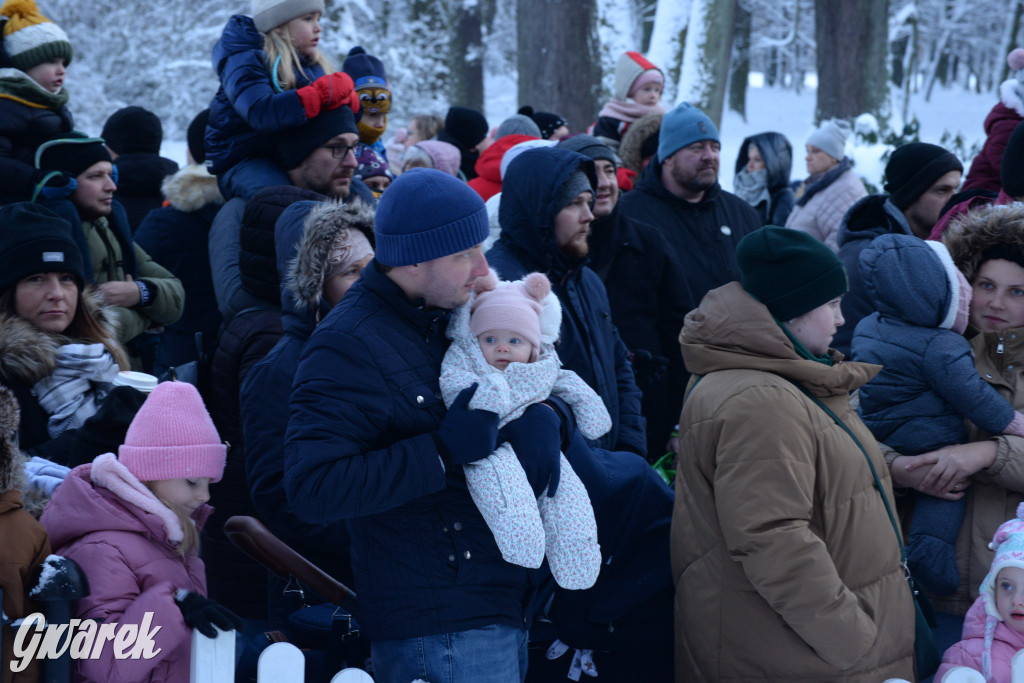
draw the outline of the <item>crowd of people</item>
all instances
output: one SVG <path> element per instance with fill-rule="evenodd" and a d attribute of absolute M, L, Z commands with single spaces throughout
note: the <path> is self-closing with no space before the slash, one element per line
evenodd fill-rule
<path fill-rule="evenodd" d="M 665 74 L 638 51 L 618 59 L 614 92 L 585 132 L 528 104 L 493 128 L 481 112 L 462 106 L 415 116 L 385 140 L 393 102 L 384 60 L 355 45 L 338 68 L 319 48 L 323 0 L 253 0 L 252 14 L 231 16 L 211 54 L 217 95 L 188 127 L 188 165 L 163 159 L 160 116 L 134 105 L 113 113 L 97 138 L 75 130 L 64 77 L 74 42 L 30 0 L 8 0 L 2 5 L 0 95 L 0 512 L 3 613 L 18 619 L 38 609 L 29 592 L 51 551 L 80 565 L 91 590 L 74 604 L 75 617 L 131 625 L 152 614 L 158 657 L 123 661 L 109 654 L 75 663 L 79 681 L 186 681 L 193 627 L 206 635 L 236 631 L 239 681 L 251 680 L 260 650 L 278 639 L 334 654 L 307 658 L 308 680 L 327 680 L 343 664 L 367 668 L 380 683 L 553 681 L 585 675 L 614 680 L 919 680 L 962 664 L 1007 682 L 1011 657 L 1024 643 L 1024 357 L 1024 51 L 1014 50 L 979 160 L 962 160 L 936 144 L 914 141 L 892 151 L 882 194 L 869 195 L 847 151 L 849 123 L 826 120 L 805 140 L 807 178 L 793 181 L 793 144 L 770 130 L 742 141 L 731 193 L 719 185 L 721 142 L 715 122 L 692 104 L 661 105 Z M 236 515 L 257 517 L 277 537 L 355 592 L 359 636 L 328 646 L 337 610 L 312 591 L 297 592 L 229 542 L 224 522 Z M 3 683 L 40 681 L 38 665 L 17 673 L 4 666 Z M 11 637 L 3 634 L 3 663 L 12 660 Z"/>

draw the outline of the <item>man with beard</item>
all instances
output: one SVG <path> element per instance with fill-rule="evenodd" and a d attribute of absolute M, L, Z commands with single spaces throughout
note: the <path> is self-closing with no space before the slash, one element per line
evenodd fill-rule
<path fill-rule="evenodd" d="M 688 378 L 683 362 L 678 339 L 685 315 L 696 305 L 670 246 L 660 231 L 653 227 L 623 216 L 618 209 L 617 158 L 611 148 L 593 136 L 581 134 L 564 139 L 557 146 L 577 152 L 594 160 L 597 181 L 590 238 L 589 267 L 597 273 L 606 287 L 613 318 L 629 351 L 637 383 L 643 393 L 642 410 L 647 421 L 648 455 L 653 460 L 667 452 L 669 436 L 680 415 L 683 394 Z"/>
<path fill-rule="evenodd" d="M 594 161 L 575 152 L 558 148 L 541 148 L 526 151 L 516 157 L 506 169 L 499 213 L 500 237 L 488 254 L 488 259 L 502 280 L 517 280 L 532 272 L 543 272 L 548 276 L 563 308 L 561 335 L 556 347 L 564 367 L 577 373 L 602 397 L 613 422 L 612 430 L 592 444 L 608 450 L 625 450 L 646 456 L 647 438 L 640 405 L 641 398 L 627 350 L 613 322 L 608 295 L 599 277 L 587 266 L 588 238 L 594 217 L 592 210 L 597 180 Z"/>
<path fill-rule="evenodd" d="M 700 110 L 683 102 L 663 117 L 656 157 L 643 170 L 635 188 L 623 197 L 620 210 L 622 215 L 656 227 L 663 233 L 674 250 L 694 301 L 700 301 L 708 291 L 740 278 L 735 256 L 736 246 L 743 237 L 761 226 L 762 222 L 752 207 L 740 198 L 721 189 L 718 182 L 720 139 L 714 123 Z"/>

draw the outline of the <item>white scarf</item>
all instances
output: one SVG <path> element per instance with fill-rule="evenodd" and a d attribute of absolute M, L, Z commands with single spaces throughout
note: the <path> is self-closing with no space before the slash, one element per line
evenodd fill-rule
<path fill-rule="evenodd" d="M 99 343 L 87 344 L 72 343 L 61 346 L 57 352 L 55 369 L 52 374 L 36 383 L 32 390 L 42 408 L 49 414 L 48 431 L 51 438 L 55 438 L 67 430 L 78 428 L 97 411 L 97 404 L 111 391 L 111 383 L 120 369 L 106 347 Z"/>

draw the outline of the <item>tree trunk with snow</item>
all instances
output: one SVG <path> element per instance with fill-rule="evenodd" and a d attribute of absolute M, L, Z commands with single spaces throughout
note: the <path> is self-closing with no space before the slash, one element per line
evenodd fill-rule
<path fill-rule="evenodd" d="M 482 25 L 481 3 L 476 0 L 468 0 L 457 4 L 455 10 L 456 14 L 449 57 L 450 71 L 452 78 L 451 101 L 480 111 L 484 111 L 484 89 Z"/>
<path fill-rule="evenodd" d="M 665 87 L 661 101 L 666 104 L 674 102 L 681 68 L 690 10 L 691 0 L 658 0 L 650 41 L 646 55 L 649 60 L 660 68 L 665 75 Z"/>
<path fill-rule="evenodd" d="M 578 2 L 550 2 L 546 0 L 517 0 L 518 84 L 519 104 L 531 104 L 535 110 L 555 112 L 567 119 L 571 131 L 581 131 L 593 121 L 600 107 L 600 83 L 601 79 L 600 56 L 596 27 L 597 10 L 594 0 L 582 0 Z"/>
<path fill-rule="evenodd" d="M 863 113 L 870 113 L 882 120 L 888 94 L 886 60 L 888 53 L 888 0 L 863 0 L 836 2 L 829 0 L 815 0 L 816 59 L 818 74 L 816 117 L 818 121 L 834 117 L 852 119 Z"/>
<path fill-rule="evenodd" d="M 679 81 L 679 93 L 675 102 L 686 101 L 701 109 L 717 126 L 721 124 L 735 25 L 736 0 L 693 0 Z"/>
<path fill-rule="evenodd" d="M 745 101 L 750 68 L 751 12 L 738 5 L 735 26 L 734 50 L 729 81 L 729 108 L 739 114 L 745 123 L 746 117 Z"/>

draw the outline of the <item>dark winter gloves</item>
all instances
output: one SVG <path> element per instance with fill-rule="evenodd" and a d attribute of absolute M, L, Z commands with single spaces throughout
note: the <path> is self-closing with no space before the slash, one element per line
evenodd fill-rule
<path fill-rule="evenodd" d="M 190 627 L 197 629 L 206 637 L 215 638 L 218 634 L 214 626 L 223 631 L 243 629 L 244 624 L 240 617 L 219 603 L 192 591 L 181 589 L 175 595 L 175 601 L 182 613 L 185 623 Z"/>
<path fill-rule="evenodd" d="M 486 457 L 493 452 L 497 444 L 499 418 L 497 414 L 486 410 L 471 409 L 467 406 L 476 391 L 478 384 L 474 383 L 459 393 L 449 408 L 438 430 L 432 435 L 447 471 L 453 465 L 460 465 L 476 461 Z"/>
<path fill-rule="evenodd" d="M 562 419 L 553 407 L 542 404 L 533 404 L 520 417 L 505 425 L 499 432 L 499 440 L 508 442 L 515 452 L 536 495 L 540 495 L 547 487 L 547 495 L 552 498 L 557 491 L 560 475 L 560 456 L 562 449 Z"/>
<path fill-rule="evenodd" d="M 630 352 L 630 358 L 634 371 L 637 387 L 644 391 L 657 383 L 667 376 L 669 360 L 662 356 L 653 354 L 647 349 L 636 349 Z"/>
<path fill-rule="evenodd" d="M 71 467 L 90 462 L 99 455 L 110 452 L 115 452 L 123 442 L 128 428 L 147 395 L 131 386 L 119 386 L 114 388 L 101 403 L 96 413 L 86 420 L 78 430 L 71 456 L 71 462 L 67 463 Z"/>
<path fill-rule="evenodd" d="M 305 110 L 308 119 L 315 118 L 321 111 L 335 108 L 342 105 L 348 106 L 354 114 L 359 112 L 359 97 L 354 88 L 354 84 L 351 77 L 343 72 L 336 72 L 331 74 L 322 76 L 309 85 L 297 89 L 296 92 Z"/>

